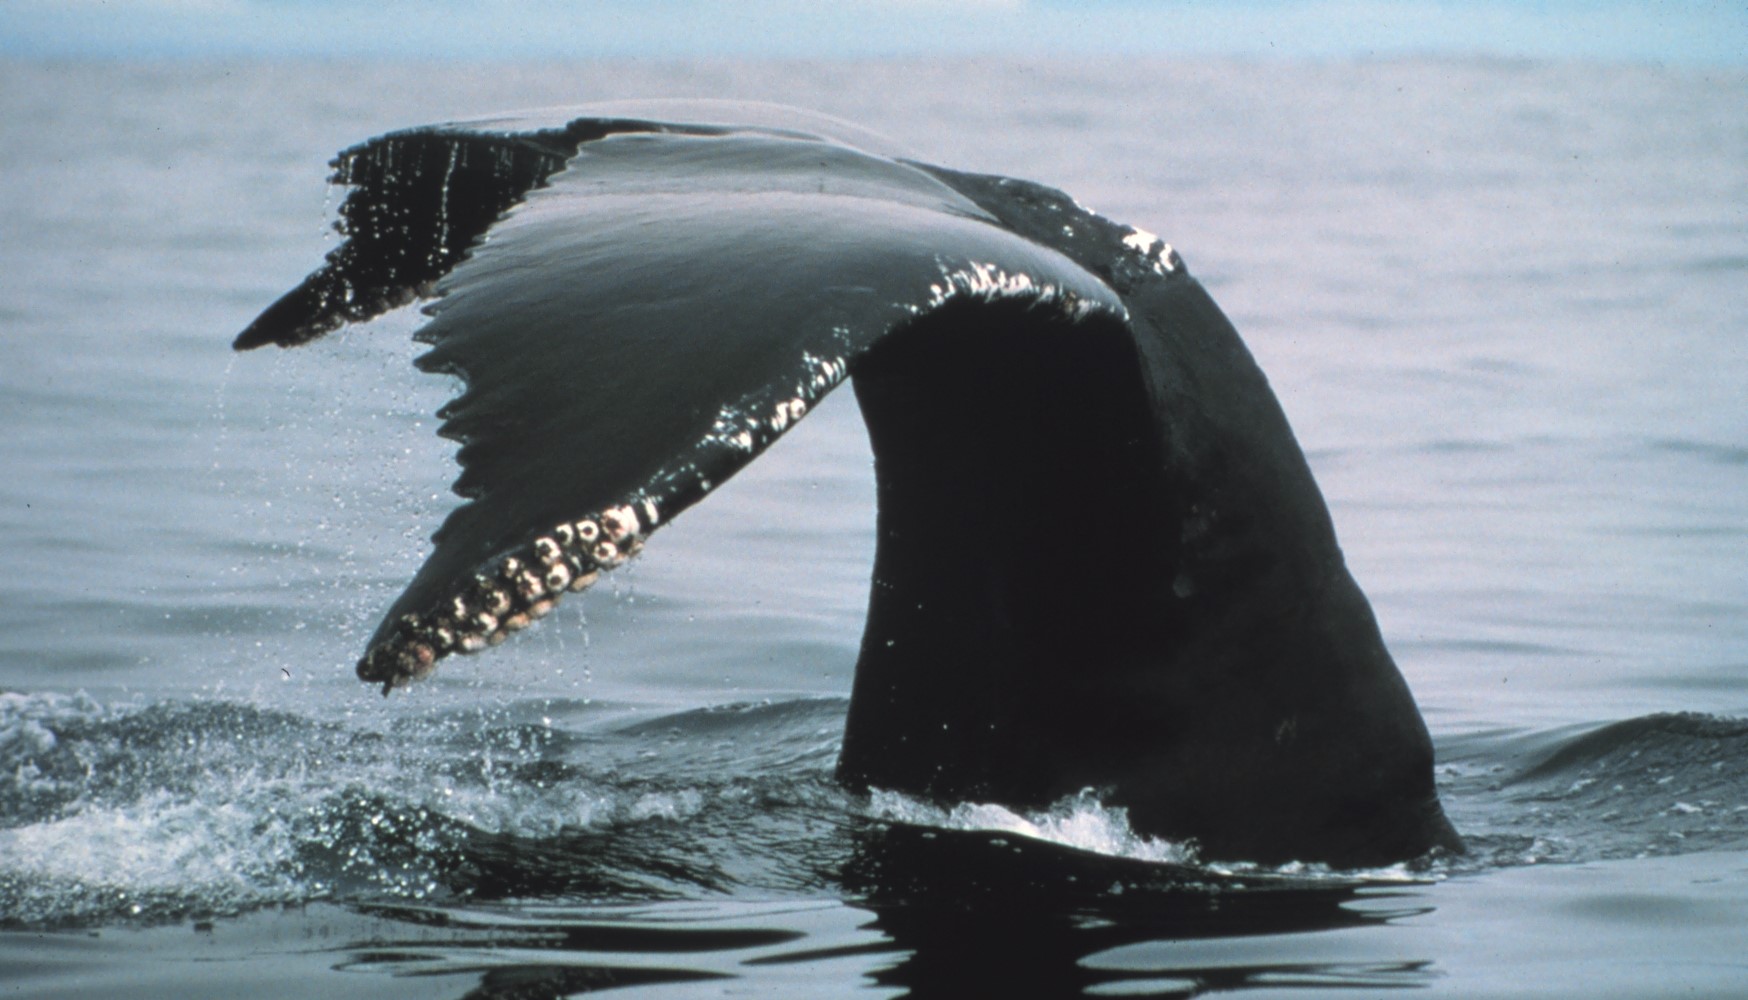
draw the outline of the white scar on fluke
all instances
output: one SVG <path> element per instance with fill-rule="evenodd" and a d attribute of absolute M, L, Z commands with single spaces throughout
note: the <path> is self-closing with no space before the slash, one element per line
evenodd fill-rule
<path fill-rule="evenodd" d="M 1163 276 L 1177 270 L 1182 262 L 1172 246 L 1156 235 L 1143 229 L 1132 227 L 1131 233 L 1123 238 L 1122 242 L 1146 260 L 1155 272 Z"/>

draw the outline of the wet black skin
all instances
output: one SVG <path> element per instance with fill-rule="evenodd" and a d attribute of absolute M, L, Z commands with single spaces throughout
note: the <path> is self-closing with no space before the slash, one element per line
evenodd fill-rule
<path fill-rule="evenodd" d="M 1089 786 L 1128 811 L 1137 830 L 1198 841 L 1211 856 L 1274 861 L 1309 857 L 1347 866 L 1378 864 L 1461 844 L 1437 804 L 1429 737 L 1362 594 L 1343 564 L 1324 504 L 1260 373 L 1200 287 L 1187 280 L 1160 296 L 1157 309 L 1179 336 L 1156 333 L 1146 345 L 1117 324 L 1067 330 L 1015 311 L 948 312 L 928 322 L 954 325 L 955 337 L 920 327 L 883 341 L 856 370 L 854 384 L 876 453 L 878 542 L 869 612 L 838 771 L 845 782 L 966 800 L 1042 806 Z"/>
<path fill-rule="evenodd" d="M 420 367 L 461 375 L 468 390 L 445 410 L 444 433 L 461 440 L 463 504 L 441 529 L 431 559 L 386 616 L 359 673 L 390 686 L 411 679 L 409 648 L 450 652 L 433 637 L 455 595 L 568 520 L 634 500 L 659 504 L 664 524 L 741 468 L 786 428 L 760 428 L 748 449 L 711 432 L 721 414 L 763 414 L 792 397 L 812 403 L 833 385 L 806 382 L 818 357 L 842 357 L 867 423 L 877 472 L 878 540 L 870 602 L 837 774 L 849 787 L 1037 807 L 1092 787 L 1144 833 L 1197 840 L 1205 857 L 1370 866 L 1462 846 L 1437 802 L 1429 735 L 1364 596 L 1345 567 L 1326 505 L 1272 391 L 1233 328 L 1175 255 L 1038 184 L 953 171 L 869 152 L 865 137 L 761 108 L 753 128 L 706 107 L 676 125 L 595 114 L 541 126 L 505 121 L 400 132 L 342 154 L 335 177 L 355 187 L 341 211 L 351 240 L 238 338 L 238 348 L 301 343 L 414 296 L 438 293 Z M 947 280 L 984 265 L 1026 280 L 993 290 Z"/>

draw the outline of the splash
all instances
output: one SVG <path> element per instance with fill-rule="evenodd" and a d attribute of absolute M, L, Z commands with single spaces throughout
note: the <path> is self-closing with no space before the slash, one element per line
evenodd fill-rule
<path fill-rule="evenodd" d="M 690 879 L 687 859 L 674 860 L 711 823 L 739 822 L 744 802 L 784 801 L 787 777 L 722 779 L 683 768 L 670 776 L 638 741 L 590 741 L 542 720 L 524 705 L 373 725 L 327 722 L 252 706 L 218 702 L 105 705 L 82 694 L 0 694 L 0 925 L 37 926 L 114 921 L 157 921 L 319 900 L 441 902 L 477 895 L 488 880 L 504 881 L 493 858 L 541 855 L 571 884 L 643 891 L 645 883 Z M 594 877 L 592 853 L 620 866 L 612 881 Z"/>
<path fill-rule="evenodd" d="M 1038 812 L 1022 812 L 990 803 L 960 803 L 948 809 L 885 790 L 873 790 L 867 811 L 874 818 L 890 822 L 955 831 L 1001 833 L 1104 856 L 1158 865 L 1183 867 L 1244 884 L 1334 884 L 1420 882 L 1443 878 L 1407 863 L 1358 870 L 1334 869 L 1325 864 L 1296 861 L 1274 864 L 1246 862 L 1216 862 L 1203 859 L 1195 841 L 1174 841 L 1137 834 L 1130 825 L 1126 809 L 1102 803 L 1092 789 L 1085 789 Z"/>
<path fill-rule="evenodd" d="M 1089 788 L 1040 812 L 1021 813 L 1000 805 L 984 803 L 960 803 L 948 809 L 926 803 L 897 792 L 875 789 L 870 794 L 869 813 L 874 818 L 899 823 L 961 831 L 983 831 L 1010 834 L 1097 854 L 1159 864 L 1194 865 L 1198 860 L 1194 842 L 1177 842 L 1138 835 L 1130 826 L 1125 808 L 1103 805 Z"/>

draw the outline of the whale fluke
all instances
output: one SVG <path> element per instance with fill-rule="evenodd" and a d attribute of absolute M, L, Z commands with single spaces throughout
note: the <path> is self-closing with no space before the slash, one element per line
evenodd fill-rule
<path fill-rule="evenodd" d="M 838 773 L 847 784 L 1034 807 L 1092 787 L 1144 832 L 1198 840 L 1206 856 L 1369 865 L 1461 845 L 1438 805 L 1427 729 L 1341 556 L 1327 509 L 1268 384 L 1230 324 L 1164 240 L 1095 215 L 1059 191 L 1022 180 L 958 172 L 896 156 L 879 137 L 818 116 L 759 106 L 647 105 L 580 109 L 400 131 L 351 148 L 334 161 L 344 244 L 236 338 L 236 348 L 300 344 L 416 299 L 428 299 L 421 370 L 459 375 L 466 389 L 441 411 L 441 435 L 460 441 L 459 505 L 434 536 L 435 549 L 372 637 L 357 672 L 387 690 L 429 673 L 443 657 L 491 646 L 636 553 L 648 536 L 744 467 L 845 379 L 853 381 L 877 464 L 878 536 L 872 591 Z"/>

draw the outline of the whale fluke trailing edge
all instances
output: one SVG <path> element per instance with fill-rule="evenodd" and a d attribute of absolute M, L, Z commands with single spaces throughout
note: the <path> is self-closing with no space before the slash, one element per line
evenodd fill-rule
<path fill-rule="evenodd" d="M 896 156 L 879 138 L 830 119 L 761 105 L 610 105 L 412 129 L 373 139 L 339 154 L 332 181 L 349 187 L 336 226 L 346 238 L 316 271 L 244 329 L 234 346 L 295 345 L 417 299 L 428 299 L 421 370 L 459 375 L 466 388 L 441 411 L 441 434 L 460 442 L 459 505 L 434 535 L 434 550 L 372 636 L 357 673 L 387 690 L 428 674 L 443 656 L 490 647 L 636 553 L 649 535 L 736 473 L 848 378 L 863 410 L 876 463 L 878 537 L 869 609 L 837 773 L 845 783 L 943 799 L 1041 806 L 1092 787 L 1144 833 L 1196 840 L 1207 857 L 1372 865 L 1462 846 L 1437 801 L 1427 729 L 1341 554 L 1326 506 L 1276 399 L 1240 338 L 1173 249 L 1154 235 L 1101 218 L 1058 191 L 1023 180 L 958 172 Z"/>

